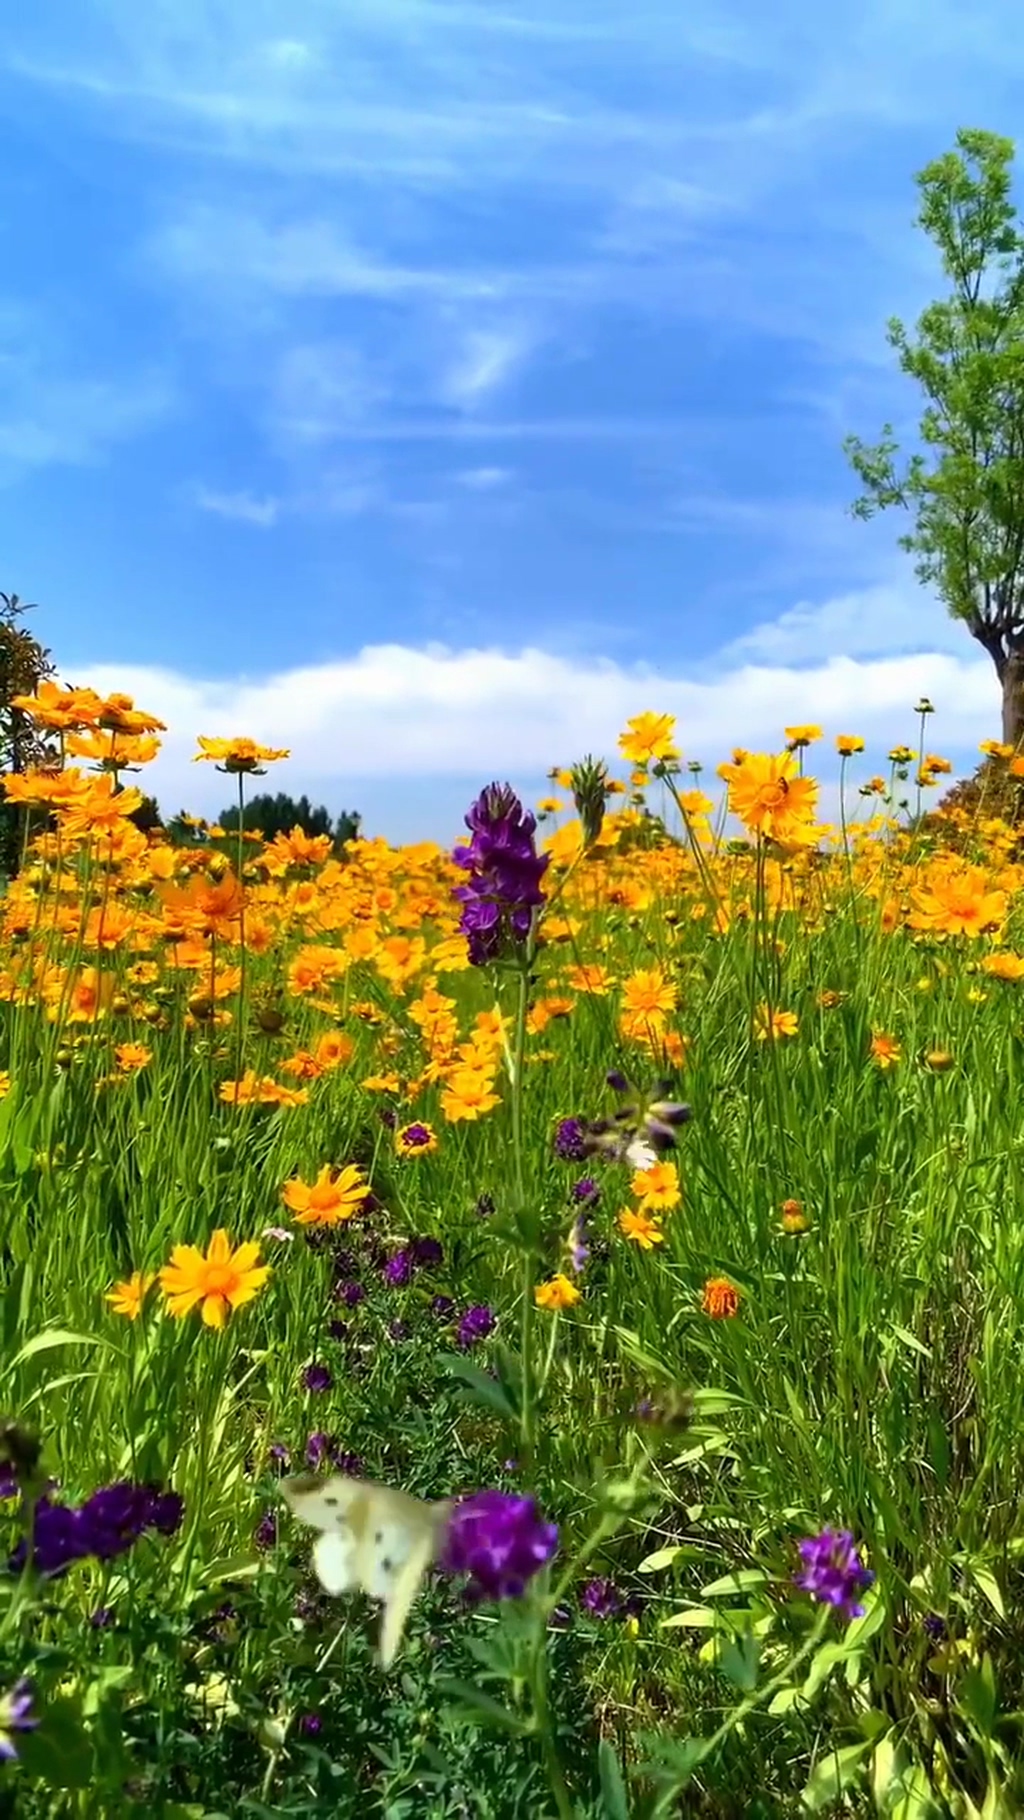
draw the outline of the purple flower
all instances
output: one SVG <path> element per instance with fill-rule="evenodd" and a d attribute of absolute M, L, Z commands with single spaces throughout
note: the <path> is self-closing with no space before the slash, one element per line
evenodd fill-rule
<path fill-rule="evenodd" d="M 601 1197 L 601 1189 L 599 1185 L 592 1177 L 585 1176 L 578 1179 L 572 1186 L 571 1195 L 574 1201 L 592 1207 L 597 1205 Z"/>
<path fill-rule="evenodd" d="M 314 1362 L 306 1367 L 302 1375 L 302 1380 L 305 1388 L 312 1393 L 321 1393 L 329 1391 L 333 1385 L 333 1377 L 329 1367 L 321 1363 Z"/>
<path fill-rule="evenodd" d="M 322 1728 L 322 1719 L 318 1713 L 308 1713 L 301 1716 L 298 1722 L 299 1730 L 308 1736 L 315 1736 L 319 1734 Z"/>
<path fill-rule="evenodd" d="M 321 1431 L 315 1431 L 309 1435 L 306 1443 L 305 1452 L 306 1462 L 311 1469 L 317 1469 L 328 1456 L 332 1445 L 331 1436 Z"/>
<path fill-rule="evenodd" d="M 930 1612 L 922 1619 L 922 1624 L 926 1633 L 933 1641 L 940 1642 L 948 1635 L 948 1628 L 945 1620 L 939 1613 Z"/>
<path fill-rule="evenodd" d="M 443 1261 L 444 1254 L 442 1244 L 433 1236 L 425 1236 L 412 1240 L 412 1250 L 415 1263 L 418 1268 L 437 1269 Z"/>
<path fill-rule="evenodd" d="M 184 1513 L 184 1501 L 181 1495 L 172 1491 L 162 1492 L 148 1487 L 150 1495 L 149 1515 L 146 1526 L 155 1529 L 160 1535 L 169 1536 L 175 1534 L 180 1526 Z"/>
<path fill-rule="evenodd" d="M 348 1339 L 349 1331 L 349 1324 L 345 1321 L 338 1319 L 332 1319 L 328 1324 L 327 1331 L 330 1338 L 336 1342 L 341 1343 Z"/>
<path fill-rule="evenodd" d="M 253 1537 L 254 1545 L 261 1550 L 268 1550 L 274 1547 L 277 1541 L 278 1529 L 277 1515 L 274 1511 L 269 1510 L 264 1513 L 256 1527 Z"/>
<path fill-rule="evenodd" d="M 560 1120 L 554 1139 L 554 1148 L 557 1155 L 565 1161 L 581 1161 L 587 1153 L 584 1145 L 585 1127 L 581 1119 L 570 1117 Z"/>
<path fill-rule="evenodd" d="M 460 927 L 468 942 L 470 962 L 478 966 L 498 958 L 509 943 L 522 943 L 530 932 L 533 910 L 544 901 L 540 882 L 549 863 L 549 856 L 538 856 L 535 846 L 536 819 L 523 806 L 510 786 L 493 783 L 485 788 L 464 819 L 473 837 L 470 844 L 456 848 L 451 858 L 470 875 L 467 884 L 455 888 L 453 895 L 463 906 Z"/>
<path fill-rule="evenodd" d="M 355 1453 L 342 1450 L 333 1445 L 330 1452 L 331 1464 L 340 1472 L 349 1477 L 363 1477 L 365 1470 L 365 1464 L 361 1456 Z"/>
<path fill-rule="evenodd" d="M 11 1761 L 17 1759 L 17 1751 L 13 1741 L 14 1736 L 36 1729 L 38 1722 L 32 1714 L 33 1689 L 28 1679 L 23 1677 L 0 1699 L 0 1761 Z"/>
<path fill-rule="evenodd" d="M 110 1628 L 114 1622 L 114 1610 L 109 1607 L 98 1607 L 90 1615 L 89 1622 L 91 1627 L 98 1630 Z"/>
<path fill-rule="evenodd" d="M 365 1299 L 366 1290 L 363 1284 L 355 1280 L 350 1280 L 336 1284 L 334 1292 L 335 1299 L 342 1302 L 347 1308 L 354 1309 Z"/>
<path fill-rule="evenodd" d="M 630 1092 L 630 1082 L 623 1072 L 617 1069 L 611 1069 L 606 1074 L 607 1085 L 616 1093 L 621 1095 Z"/>
<path fill-rule="evenodd" d="M 46 1494 L 37 1501 L 33 1510 L 32 1563 L 38 1573 L 52 1578 L 64 1572 L 72 1562 L 92 1556 L 104 1561 L 113 1559 L 128 1551 L 147 1528 L 165 1535 L 173 1534 L 181 1522 L 184 1505 L 178 1494 L 126 1481 L 98 1489 L 77 1509 L 53 1502 Z M 9 1561 L 10 1571 L 21 1572 L 27 1560 L 28 1540 L 23 1538 Z"/>
<path fill-rule="evenodd" d="M 442 1570 L 467 1577 L 467 1593 L 473 1600 L 515 1598 L 521 1597 L 529 1580 L 553 1557 L 558 1545 L 558 1526 L 542 1519 L 533 1498 L 486 1489 L 458 1502 L 448 1524 L 441 1560 Z"/>
<path fill-rule="evenodd" d="M 588 1242 L 585 1216 L 580 1214 L 574 1222 L 569 1235 L 568 1248 L 572 1270 L 577 1276 L 582 1273 L 591 1254 Z"/>
<path fill-rule="evenodd" d="M 385 1107 L 380 1110 L 379 1118 L 382 1124 L 388 1129 L 394 1130 L 397 1125 L 398 1119 L 397 1113 L 392 1107 Z"/>
<path fill-rule="evenodd" d="M 581 1594 L 581 1605 L 589 1615 L 602 1620 L 609 1619 L 619 1614 L 622 1609 L 622 1599 L 612 1580 L 606 1577 L 594 1577 L 584 1587 Z"/>
<path fill-rule="evenodd" d="M 459 1321 L 456 1336 L 456 1343 L 460 1350 L 470 1350 L 475 1344 L 484 1339 L 493 1331 L 497 1323 L 493 1311 L 486 1305 L 473 1305 L 465 1311 Z"/>
<path fill-rule="evenodd" d="M 414 1267 L 414 1256 L 410 1247 L 402 1247 L 388 1259 L 383 1271 L 385 1282 L 392 1287 L 404 1287 L 410 1282 Z"/>
<path fill-rule="evenodd" d="M 431 1311 L 439 1320 L 446 1321 L 451 1318 L 455 1310 L 455 1304 L 451 1297 L 443 1294 L 438 1294 L 433 1297 L 431 1304 Z"/>
<path fill-rule="evenodd" d="M 433 1135 L 430 1129 L 424 1123 L 414 1122 L 403 1128 L 399 1135 L 399 1140 L 404 1148 L 413 1150 L 429 1146 Z"/>
<path fill-rule="evenodd" d="M 862 1565 L 851 1532 L 826 1528 L 819 1535 L 800 1541 L 799 1550 L 803 1565 L 802 1569 L 795 1577 L 795 1584 L 819 1602 L 831 1604 L 847 1619 L 863 1616 L 864 1608 L 858 1596 L 874 1582 L 875 1575 Z"/>
<path fill-rule="evenodd" d="M 272 1443 L 268 1450 L 268 1456 L 274 1470 L 279 1471 L 286 1471 L 289 1463 L 290 1457 L 289 1449 L 282 1443 Z"/>

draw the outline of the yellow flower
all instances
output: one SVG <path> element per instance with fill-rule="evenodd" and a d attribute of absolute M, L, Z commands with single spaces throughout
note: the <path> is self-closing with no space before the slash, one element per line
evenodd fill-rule
<path fill-rule="evenodd" d="M 324 1164 L 314 1184 L 308 1184 L 298 1176 L 281 1185 L 281 1200 L 293 1213 L 298 1224 L 324 1226 L 334 1226 L 347 1220 L 357 1213 L 372 1191 L 357 1165 L 350 1164 L 339 1170 Z"/>
<path fill-rule="evenodd" d="M 652 760 L 674 760 L 680 756 L 674 744 L 675 717 L 669 714 L 656 714 L 650 710 L 627 720 L 627 730 L 619 736 L 618 745 L 624 757 L 632 764 L 646 764 Z"/>
<path fill-rule="evenodd" d="M 493 1092 L 493 1076 L 472 1068 L 458 1068 L 453 1073 L 441 1097 L 441 1106 L 447 1122 L 474 1121 L 498 1104 L 501 1097 Z"/>
<path fill-rule="evenodd" d="M 806 1231 L 809 1224 L 808 1218 L 800 1201 L 794 1198 L 788 1198 L 781 1203 L 780 1214 L 781 1224 L 784 1232 L 788 1234 L 798 1234 Z"/>
<path fill-rule="evenodd" d="M 719 766 L 719 774 L 729 786 L 729 807 L 750 832 L 785 844 L 814 840 L 813 817 L 816 811 L 818 786 L 815 780 L 798 776 L 794 754 L 788 751 L 780 756 L 749 754 L 740 762 Z"/>
<path fill-rule="evenodd" d="M 983 958 L 980 964 L 983 971 L 992 977 L 1008 982 L 1018 982 L 1024 975 L 1024 958 L 1011 951 L 994 951 Z"/>
<path fill-rule="evenodd" d="M 677 1166 L 670 1161 L 658 1161 L 647 1168 L 639 1169 L 633 1174 L 631 1186 L 633 1194 L 639 1198 L 642 1209 L 670 1210 L 679 1206 L 681 1199 Z"/>
<path fill-rule="evenodd" d="M 292 1107 L 304 1105 L 308 1102 L 308 1091 L 304 1089 L 291 1089 L 277 1082 L 271 1077 L 257 1077 L 254 1070 L 249 1069 L 241 1079 L 222 1083 L 218 1095 L 223 1102 L 238 1105 L 257 1103 Z"/>
<path fill-rule="evenodd" d="M 581 1300 L 581 1292 L 564 1274 L 558 1273 L 546 1282 L 536 1287 L 534 1294 L 535 1303 L 538 1307 L 554 1311 L 558 1311 L 570 1308 Z"/>
<path fill-rule="evenodd" d="M 835 741 L 837 753 L 845 757 L 851 756 L 864 750 L 865 741 L 859 736 L 841 734 L 837 736 Z"/>
<path fill-rule="evenodd" d="M 127 1042 L 115 1046 L 114 1055 L 118 1068 L 125 1072 L 129 1072 L 145 1068 L 152 1059 L 152 1051 L 142 1044 L 134 1042 Z"/>
<path fill-rule="evenodd" d="M 902 1051 L 896 1039 L 890 1035 L 879 1032 L 872 1035 L 870 1045 L 870 1055 L 882 1070 L 893 1066 L 901 1059 Z"/>
<path fill-rule="evenodd" d="M 0 1070 L 0 1099 L 3 1099 L 9 1093 L 11 1085 L 11 1077 L 9 1071 L 5 1070 Z"/>
<path fill-rule="evenodd" d="M 141 1312 L 143 1303 L 149 1289 L 156 1280 L 156 1273 L 135 1270 L 127 1280 L 117 1283 L 112 1290 L 106 1293 L 105 1298 L 111 1305 L 113 1311 L 132 1320 L 137 1319 Z"/>
<path fill-rule="evenodd" d="M 631 1017 L 658 1021 L 675 1007 L 677 1000 L 677 988 L 667 979 L 659 967 L 648 969 L 640 969 L 633 973 L 623 986 L 623 1011 Z"/>
<path fill-rule="evenodd" d="M 725 1319 L 734 1317 L 738 1310 L 741 1292 L 730 1280 L 723 1277 L 713 1277 L 706 1281 L 702 1292 L 701 1305 L 703 1312 L 715 1319 Z"/>
<path fill-rule="evenodd" d="M 625 1206 L 620 1212 L 618 1218 L 618 1225 L 624 1236 L 632 1241 L 645 1251 L 664 1243 L 664 1234 L 658 1221 L 642 1208 L 636 1210 Z"/>
<path fill-rule="evenodd" d="M 799 1030 L 799 1022 L 797 1014 L 791 1011 L 771 1010 L 766 1003 L 758 1005 L 756 1016 L 756 1037 L 761 1041 L 795 1037 Z"/>
<path fill-rule="evenodd" d="M 193 1245 L 178 1245 L 173 1249 L 170 1263 L 159 1272 L 160 1284 L 167 1300 L 167 1311 L 179 1319 L 199 1306 L 204 1323 L 216 1329 L 223 1327 L 227 1314 L 253 1299 L 269 1277 L 269 1267 L 258 1263 L 261 1248 L 257 1242 L 247 1242 L 233 1249 L 227 1231 L 221 1228 L 215 1231 L 205 1254 Z"/>
<path fill-rule="evenodd" d="M 787 745 L 792 750 L 805 748 L 822 737 L 822 730 L 820 726 L 814 725 L 800 725 L 785 728 L 784 732 Z"/>
<path fill-rule="evenodd" d="M 290 757 L 288 749 L 267 748 L 248 738 L 217 739 L 198 736 L 198 743 L 201 749 L 195 756 L 194 762 L 208 760 L 219 763 L 226 772 L 236 775 L 240 773 L 260 774 L 265 764 Z"/>

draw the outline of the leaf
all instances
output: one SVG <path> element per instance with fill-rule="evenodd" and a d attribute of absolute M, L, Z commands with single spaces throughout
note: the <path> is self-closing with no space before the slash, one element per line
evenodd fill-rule
<path fill-rule="evenodd" d="M 738 1639 L 731 1639 L 724 1644 L 718 1656 L 718 1666 L 729 1681 L 745 1694 L 753 1692 L 758 1682 L 760 1662 L 760 1645 L 757 1638 L 748 1631 Z"/>
<path fill-rule="evenodd" d="M 508 1385 L 500 1380 L 493 1378 L 469 1361 L 455 1356 L 445 1356 L 440 1363 L 449 1376 L 459 1379 L 466 1386 L 467 1394 L 465 1400 L 483 1405 L 496 1410 L 508 1420 L 513 1422 L 519 1419 L 519 1409 Z"/>
<path fill-rule="evenodd" d="M 967 1563 L 967 1572 L 1001 1619 L 1006 1620 L 1006 1611 L 1002 1593 L 999 1583 L 991 1569 L 977 1563 Z"/>
<path fill-rule="evenodd" d="M 79 1345 L 101 1347 L 107 1350 L 116 1350 L 112 1343 L 98 1336 L 82 1334 L 64 1328 L 47 1328 L 32 1337 L 5 1369 L 4 1375 L 13 1374 L 21 1364 L 40 1353 L 66 1345 Z"/>
<path fill-rule="evenodd" d="M 657 1572 L 671 1566 L 678 1561 L 704 1558 L 707 1551 L 692 1545 L 682 1544 L 661 1549 L 644 1558 L 639 1564 L 638 1571 L 646 1573 Z"/>
<path fill-rule="evenodd" d="M 24 1770 L 55 1789 L 75 1789 L 89 1787 L 94 1779 L 94 1753 L 92 1744 L 81 1722 L 81 1709 L 77 1698 L 57 1696 L 49 1700 L 42 1714 L 39 1729 L 18 1738 L 18 1754 Z"/>
<path fill-rule="evenodd" d="M 747 1569 L 719 1578 L 701 1589 L 702 1598 L 720 1597 L 759 1589 L 768 1583 L 769 1575 L 761 1569 Z"/>
<path fill-rule="evenodd" d="M 617 1754 L 609 1740 L 603 1739 L 599 1745 L 598 1758 L 602 1812 L 604 1820 L 629 1820 L 629 1810 L 627 1789 Z"/>
<path fill-rule="evenodd" d="M 890 1323 L 889 1330 L 895 1336 L 907 1347 L 929 1360 L 933 1357 L 932 1351 L 911 1332 L 903 1327 L 895 1323 Z"/>
<path fill-rule="evenodd" d="M 440 1692 L 458 1701 L 459 1705 L 447 1708 L 447 1716 L 453 1723 L 476 1723 L 491 1724 L 521 1736 L 526 1730 L 523 1720 L 474 1685 L 457 1679 L 444 1677 L 436 1683 Z"/>
<path fill-rule="evenodd" d="M 991 1656 L 985 1653 L 979 1666 L 969 1668 L 963 1677 L 959 1690 L 959 1703 L 966 1712 L 983 1738 L 991 1737 L 998 1707 L 998 1696 Z"/>
<path fill-rule="evenodd" d="M 706 1607 L 692 1607 L 676 1613 L 660 1621 L 659 1629 L 689 1628 L 702 1629 L 713 1629 L 719 1622 L 723 1614 Z"/>
<path fill-rule="evenodd" d="M 862 1742 L 832 1752 L 821 1759 L 814 1769 L 802 1793 L 801 1799 L 807 1811 L 817 1813 L 835 1803 L 839 1796 L 859 1775 L 864 1759 L 871 1747 L 870 1743 Z"/>

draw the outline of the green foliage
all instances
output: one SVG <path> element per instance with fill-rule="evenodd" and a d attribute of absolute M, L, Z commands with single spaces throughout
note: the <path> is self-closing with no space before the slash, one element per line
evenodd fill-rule
<path fill-rule="evenodd" d="M 270 841 L 280 834 L 287 835 L 297 825 L 308 837 L 329 836 L 337 846 L 358 837 L 360 816 L 354 812 L 342 811 L 334 822 L 326 806 L 313 807 L 305 793 L 297 800 L 283 792 L 253 795 L 244 805 L 242 824 L 246 831 L 261 833 L 265 841 Z M 218 819 L 219 825 L 227 831 L 236 832 L 239 826 L 240 813 L 237 803 L 225 809 Z"/>
<path fill-rule="evenodd" d="M 924 309 L 913 335 L 899 319 L 890 320 L 887 337 L 903 371 L 924 393 L 919 449 L 903 460 L 890 424 L 873 446 L 852 435 L 844 447 L 865 489 L 853 508 L 862 517 L 895 505 L 911 513 L 914 525 L 900 543 L 917 557 L 917 571 L 990 654 L 1002 680 L 1012 668 L 1014 691 L 1019 684 L 1015 665 L 1024 650 L 1024 238 L 1010 191 L 1014 143 L 991 132 L 962 128 L 951 151 L 926 166 L 917 177 L 921 200 L 917 222 L 939 253 L 951 293 Z M 1003 736 L 1016 744 L 1023 710 L 1015 701 L 1013 723 Z"/>
<path fill-rule="evenodd" d="M 11 705 L 15 697 L 35 694 L 40 683 L 54 674 L 54 665 L 47 649 L 20 622 L 25 613 L 35 610 L 31 603 L 22 602 L 16 593 L 0 593 L 0 773 L 19 773 L 54 761 L 55 746 L 51 738 L 34 728 L 27 714 Z M 0 796 L 0 870 L 10 878 L 17 869 L 25 833 L 25 812 Z"/>

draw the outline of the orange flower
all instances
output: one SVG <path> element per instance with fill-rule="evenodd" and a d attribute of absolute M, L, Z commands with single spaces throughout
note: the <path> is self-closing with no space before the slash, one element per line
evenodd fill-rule
<path fill-rule="evenodd" d="M 474 1121 L 499 1104 L 500 1096 L 492 1092 L 493 1076 L 475 1069 L 459 1068 L 454 1071 L 441 1097 L 441 1107 L 448 1122 Z"/>
<path fill-rule="evenodd" d="M 729 785 L 729 807 L 751 833 L 787 844 L 798 844 L 814 840 L 813 820 L 817 803 L 817 783 L 813 779 L 799 777 L 794 753 L 788 751 L 780 756 L 749 754 L 740 762 L 719 766 L 719 774 Z"/>
<path fill-rule="evenodd" d="M 865 743 L 862 737 L 850 735 L 838 735 L 835 742 L 837 753 L 845 757 L 851 756 L 864 750 Z"/>
<path fill-rule="evenodd" d="M 225 772 L 236 775 L 240 773 L 261 775 L 266 764 L 290 757 L 288 749 L 275 749 L 262 746 L 250 738 L 217 739 L 198 736 L 198 743 L 201 749 L 194 757 L 194 763 L 206 760 L 216 762 Z"/>
<path fill-rule="evenodd" d="M 227 1314 L 253 1299 L 269 1278 L 269 1267 L 258 1263 L 260 1248 L 257 1242 L 246 1242 L 233 1250 L 227 1231 L 221 1228 L 212 1235 L 206 1254 L 193 1245 L 179 1245 L 173 1248 L 170 1262 L 159 1273 L 161 1287 L 166 1297 L 168 1314 L 180 1319 L 199 1306 L 204 1323 L 216 1329 L 223 1327 Z"/>
<path fill-rule="evenodd" d="M 62 811 L 62 822 L 65 833 L 76 837 L 113 832 L 142 805 L 143 794 L 135 788 L 119 789 L 111 775 L 104 774 L 90 780 L 86 788 L 79 790 Z"/>
<path fill-rule="evenodd" d="M 664 1243 L 664 1234 L 658 1221 L 642 1208 L 636 1210 L 625 1206 L 620 1212 L 618 1218 L 618 1225 L 624 1236 L 634 1242 L 643 1250 L 650 1250 L 656 1246 Z"/>
<path fill-rule="evenodd" d="M 761 1041 L 795 1037 L 799 1030 L 799 1022 L 796 1012 L 770 1009 L 767 1004 L 763 1003 L 757 1007 L 756 1018 L 756 1037 Z"/>
<path fill-rule="evenodd" d="M 670 1161 L 657 1161 L 649 1167 L 637 1170 L 632 1177 L 631 1187 L 633 1194 L 639 1198 L 641 1209 L 671 1210 L 679 1206 L 681 1199 L 677 1166 Z"/>
<path fill-rule="evenodd" d="M 131 1320 L 137 1319 L 141 1313 L 144 1300 L 151 1286 L 156 1280 L 156 1273 L 136 1270 L 127 1280 L 115 1284 L 112 1290 L 106 1293 L 105 1298 L 111 1305 L 112 1311 Z"/>
<path fill-rule="evenodd" d="M 135 708 L 132 696 L 116 691 L 97 704 L 96 719 L 99 726 L 132 735 L 142 735 L 166 731 L 166 724 L 151 714 Z"/>
<path fill-rule="evenodd" d="M 980 964 L 982 970 L 992 977 L 1008 982 L 1014 983 L 1024 977 L 1024 958 L 1011 951 L 995 951 L 984 957 Z"/>
<path fill-rule="evenodd" d="M 623 1012 L 631 1018 L 659 1021 L 676 1006 L 678 989 L 666 978 L 659 966 L 649 969 L 640 969 L 633 973 L 623 986 Z"/>
<path fill-rule="evenodd" d="M 135 1042 L 126 1042 L 115 1047 L 114 1054 L 117 1067 L 125 1073 L 145 1068 L 152 1059 L 152 1051 L 142 1044 Z"/>
<path fill-rule="evenodd" d="M 822 727 L 815 725 L 801 725 L 784 728 L 784 735 L 788 747 L 793 750 L 805 748 L 822 737 Z"/>
<path fill-rule="evenodd" d="M 914 908 L 907 918 L 908 927 L 937 934 L 966 934 L 974 936 L 997 929 L 1005 919 L 1008 901 L 1006 891 L 991 888 L 988 876 L 982 868 L 971 865 L 952 865 L 940 859 L 927 868 L 924 883 L 912 889 L 910 895 Z"/>
<path fill-rule="evenodd" d="M 801 1202 L 794 1198 L 787 1198 L 781 1205 L 780 1213 L 781 1223 L 784 1231 L 789 1234 L 797 1234 L 806 1231 L 809 1223 L 808 1219 Z"/>
<path fill-rule="evenodd" d="M 237 1105 L 260 1103 L 292 1107 L 304 1105 L 308 1102 L 308 1091 L 304 1089 L 291 1089 L 277 1082 L 271 1076 L 257 1077 L 254 1070 L 248 1069 L 241 1080 L 223 1082 L 218 1093 L 222 1102 Z"/>
<path fill-rule="evenodd" d="M 884 1070 L 893 1066 L 901 1059 L 902 1053 L 899 1043 L 890 1035 L 881 1032 L 872 1034 L 870 1045 L 870 1053 L 873 1060 Z"/>
<path fill-rule="evenodd" d="M 722 1277 L 712 1277 L 706 1281 L 702 1292 L 701 1309 L 713 1319 L 725 1319 L 734 1317 L 738 1310 L 741 1292 L 729 1279 Z"/>
<path fill-rule="evenodd" d="M 926 1053 L 923 1059 L 925 1064 L 931 1071 L 939 1073 L 948 1071 L 953 1065 L 954 1059 L 952 1053 L 939 1049 L 935 1049 Z"/>
<path fill-rule="evenodd" d="M 646 764 L 652 760 L 658 761 L 678 759 L 679 753 L 673 742 L 676 718 L 669 714 L 656 714 L 650 710 L 627 720 L 627 730 L 619 736 L 618 745 L 624 757 L 632 764 Z"/>
<path fill-rule="evenodd" d="M 534 1300 L 538 1307 L 554 1311 L 559 1311 L 570 1308 L 581 1300 L 581 1292 L 564 1274 L 558 1273 L 546 1282 L 537 1286 L 534 1292 Z"/>
<path fill-rule="evenodd" d="M 296 1223 L 304 1225 L 333 1226 L 348 1220 L 358 1212 L 372 1191 L 358 1166 L 351 1164 L 339 1170 L 324 1164 L 314 1184 L 308 1184 L 300 1178 L 294 1178 L 282 1185 L 281 1194 L 282 1201 L 295 1215 Z"/>

